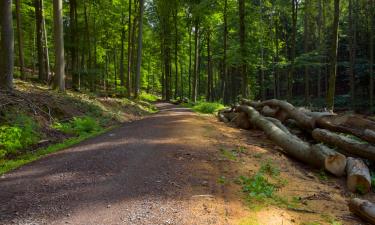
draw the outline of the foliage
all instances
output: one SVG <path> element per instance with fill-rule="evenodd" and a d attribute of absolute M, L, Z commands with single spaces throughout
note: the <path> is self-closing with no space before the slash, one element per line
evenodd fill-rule
<path fill-rule="evenodd" d="M 35 144 L 39 141 L 40 137 L 38 130 L 38 126 L 36 122 L 30 117 L 25 114 L 19 113 L 16 117 L 13 112 L 8 112 L 5 117 L 6 124 L 1 126 L 0 127 L 0 159 L 5 157 L 8 155 L 15 155 L 19 153 L 19 150 L 26 148 L 31 145 Z"/>
<path fill-rule="evenodd" d="M 83 117 L 74 117 L 71 121 L 63 123 L 55 122 L 57 123 L 53 124 L 53 128 L 54 128 L 68 134 L 81 135 L 83 135 L 97 132 L 101 130 L 102 128 L 99 124 L 94 118 L 87 116 Z"/>
<path fill-rule="evenodd" d="M 206 114 L 211 114 L 215 113 L 219 110 L 224 108 L 224 105 L 220 104 L 221 103 L 209 102 L 198 102 L 197 104 L 192 107 L 192 108 L 194 111 Z"/>
<path fill-rule="evenodd" d="M 151 102 L 155 102 L 160 99 L 158 96 L 145 92 L 141 92 L 139 96 L 139 99 L 143 101 Z"/>
<path fill-rule="evenodd" d="M 238 156 L 238 153 L 234 150 L 230 151 L 222 148 L 220 150 L 221 154 L 223 157 L 224 158 L 232 161 L 236 161 Z"/>
<path fill-rule="evenodd" d="M 109 130 L 110 129 L 106 129 L 99 131 L 89 134 L 87 133 L 82 135 L 78 137 L 74 137 L 66 140 L 64 142 L 52 145 L 49 146 L 45 148 L 39 149 L 37 151 L 29 152 L 14 158 L 5 160 L 0 159 L 0 175 L 26 164 L 39 159 L 44 156 L 52 153 L 69 147 L 79 143 L 86 139 L 96 136 L 105 132 Z"/>

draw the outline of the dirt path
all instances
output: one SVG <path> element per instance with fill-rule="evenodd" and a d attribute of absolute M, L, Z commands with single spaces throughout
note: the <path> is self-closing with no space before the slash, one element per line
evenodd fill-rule
<path fill-rule="evenodd" d="M 343 181 L 330 178 L 326 181 L 321 181 L 305 167 L 280 154 L 275 146 L 266 140 L 263 134 L 257 131 L 242 131 L 219 123 L 213 118 L 196 115 L 189 110 L 176 107 L 169 104 L 158 104 L 161 112 L 145 119 L 126 124 L 108 133 L 83 142 L 76 146 L 49 156 L 8 174 L 0 179 L 0 224 L 151 224 L 298 224 L 305 222 L 317 221 L 322 224 L 330 224 L 338 218 L 345 224 L 359 224 L 348 212 L 345 201 L 345 193 L 337 188 Z M 258 170 L 262 162 L 270 159 L 281 168 L 282 177 L 289 183 L 278 192 L 291 197 L 309 197 L 308 206 L 317 213 L 308 213 L 296 212 L 270 205 L 260 210 L 251 210 L 244 204 L 240 187 L 232 182 L 240 175 L 249 175 Z M 228 160 L 220 156 L 220 149 L 231 149 L 241 147 L 247 150 L 236 160 Z M 225 177 L 229 182 L 220 185 L 218 181 L 218 177 Z"/>
<path fill-rule="evenodd" d="M 50 224 L 226 224 L 226 206 L 220 194 L 216 182 L 212 182 L 212 178 L 216 178 L 217 168 L 208 162 L 215 152 L 206 136 L 213 130 L 208 123 L 188 110 L 176 108 L 168 104 L 160 104 L 161 113 L 132 123 L 127 123 L 111 132 L 86 141 L 74 147 L 49 156 L 6 175 L 0 181 L 0 224 L 27 224 L 31 223 Z"/>

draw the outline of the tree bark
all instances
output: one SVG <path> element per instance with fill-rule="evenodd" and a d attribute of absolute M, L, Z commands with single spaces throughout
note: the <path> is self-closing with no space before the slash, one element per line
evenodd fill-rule
<path fill-rule="evenodd" d="M 175 54 L 174 61 L 175 59 L 174 65 L 175 63 L 175 86 L 174 99 L 177 99 L 178 95 L 178 89 L 179 91 L 178 84 L 178 8 L 176 4 L 175 8 L 176 7 L 174 14 L 174 19 L 175 37 L 175 47 L 174 45 Z"/>
<path fill-rule="evenodd" d="M 224 29 L 223 46 L 223 52 L 223 78 L 222 93 L 222 97 L 224 104 L 228 104 L 229 102 L 229 79 L 228 75 L 227 58 L 227 51 L 228 45 L 227 41 L 228 35 L 227 16 L 228 0 L 224 0 Z"/>
<path fill-rule="evenodd" d="M 56 85 L 60 91 L 64 92 L 65 90 L 65 70 L 64 49 L 63 28 L 63 7 L 62 0 L 55 0 L 53 1 L 54 23 L 54 30 L 55 52 L 55 65 Z"/>
<path fill-rule="evenodd" d="M 295 69 L 295 65 L 296 45 L 297 26 L 298 8 L 298 1 L 296 0 L 292 0 L 292 21 L 291 48 L 291 64 L 288 72 L 288 76 L 287 83 L 288 81 L 287 97 L 290 101 L 293 95 L 293 82 Z"/>
<path fill-rule="evenodd" d="M 374 58 L 374 15 L 375 17 L 374 10 L 375 10 L 374 5 L 374 0 L 369 0 L 369 26 L 370 26 L 369 31 L 369 52 L 370 56 L 369 63 L 369 70 L 370 82 L 369 86 L 370 106 L 370 111 L 373 112 L 374 92 L 374 80 L 373 76 L 374 76 L 373 70 Z"/>
<path fill-rule="evenodd" d="M 124 68 L 124 59 L 125 37 L 125 32 L 124 15 L 123 11 L 121 15 L 122 17 L 122 21 L 121 26 L 122 24 L 121 33 L 121 42 L 120 59 L 120 83 L 121 87 L 124 87 L 125 85 Z M 130 30 L 127 31 L 130 32 Z"/>
<path fill-rule="evenodd" d="M 71 59 L 71 64 L 72 82 L 72 86 L 73 90 L 79 91 L 80 89 L 80 79 L 77 66 L 77 55 L 78 57 L 77 50 L 77 42 L 78 42 L 76 37 L 78 36 L 77 29 L 77 4 L 76 0 L 69 0 L 70 10 L 70 24 L 69 22 L 70 28 L 70 37 L 71 45 L 70 49 Z"/>
<path fill-rule="evenodd" d="M 12 0 L 3 0 L 0 4 L 0 13 L 1 37 L 0 68 L 0 89 L 8 91 L 13 91 L 13 75 L 14 57 L 13 59 L 14 53 L 14 40 L 13 31 L 12 8 Z"/>
<path fill-rule="evenodd" d="M 213 101 L 213 77 L 212 66 L 211 49 L 210 42 L 211 36 L 211 32 L 210 28 L 208 28 L 207 33 L 207 69 L 208 73 L 207 86 L 207 94 L 206 99 L 209 101 Z"/>
<path fill-rule="evenodd" d="M 351 107 L 353 110 L 355 107 L 355 69 L 356 47 L 356 23 L 354 19 L 353 13 L 356 13 L 353 6 L 357 4 L 352 1 L 354 0 L 349 0 L 349 36 L 349 58 L 350 62 L 349 71 L 350 87 Z"/>

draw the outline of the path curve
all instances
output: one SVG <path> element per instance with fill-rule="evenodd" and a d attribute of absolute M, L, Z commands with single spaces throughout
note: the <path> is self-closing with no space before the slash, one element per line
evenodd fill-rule
<path fill-rule="evenodd" d="M 5 175 L 0 180 L 0 224 L 191 224 L 228 224 L 226 214 L 228 210 L 227 204 L 216 181 L 219 169 L 211 161 L 218 149 L 208 140 L 220 133 L 205 119 L 188 110 L 165 103 L 158 103 L 159 113 L 141 120 L 124 124 L 120 127 L 107 133 L 85 141 L 75 146 L 48 156 Z"/>

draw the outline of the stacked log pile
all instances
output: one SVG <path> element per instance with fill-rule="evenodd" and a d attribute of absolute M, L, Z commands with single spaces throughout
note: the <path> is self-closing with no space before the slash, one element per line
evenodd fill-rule
<path fill-rule="evenodd" d="M 275 99 L 259 102 L 243 99 L 240 104 L 217 112 L 219 120 L 223 122 L 232 122 L 238 127 L 245 129 L 256 128 L 261 129 L 274 143 L 282 148 L 284 153 L 298 160 L 317 168 L 324 169 L 334 175 L 339 176 L 347 175 L 347 186 L 350 191 L 355 192 L 368 193 L 371 189 L 371 178 L 369 170 L 365 162 L 375 161 L 375 122 L 358 115 L 339 115 L 329 112 L 313 112 L 304 108 L 298 108 L 285 101 Z M 351 207 L 356 210 L 356 215 L 368 215 L 367 208 L 358 206 L 364 202 L 355 201 L 351 203 Z M 292 131 L 286 124 L 294 124 L 303 132 L 304 138 L 294 135 Z M 363 208 L 362 212 L 357 211 Z M 307 139 L 311 141 L 303 141 Z"/>

